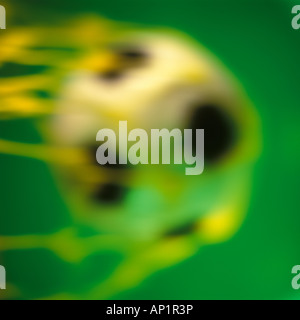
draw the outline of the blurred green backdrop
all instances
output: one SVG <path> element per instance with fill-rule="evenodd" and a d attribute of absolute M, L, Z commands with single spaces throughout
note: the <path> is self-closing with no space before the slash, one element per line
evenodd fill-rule
<path fill-rule="evenodd" d="M 199 254 L 179 264 L 155 273 L 139 286 L 113 297 L 119 299 L 263 299 L 300 298 L 300 293 L 291 288 L 291 268 L 300 262 L 299 156 L 300 70 L 299 56 L 300 48 L 300 30 L 293 30 L 291 26 L 291 8 L 298 1 L 270 0 L 226 0 L 144 0 L 124 0 L 46 1 L 30 0 L 25 1 L 10 0 L 1 2 L 7 9 L 7 28 L 10 28 L 10 13 L 18 24 L 40 23 L 70 16 L 75 13 L 85 13 L 96 12 L 112 20 L 131 22 L 151 26 L 167 26 L 187 33 L 203 44 L 221 59 L 242 83 L 261 116 L 263 128 L 263 151 L 255 171 L 254 186 L 250 209 L 243 226 L 233 238 L 224 243 L 202 248 Z M 38 161 L 1 155 L 0 177 L 1 195 L 0 234 L 36 233 L 49 232 L 68 223 L 67 209 L 57 190 L 46 165 Z M 16 269 L 17 262 L 30 258 L 21 251 L 13 253 L 9 252 L 3 254 L 9 278 L 12 282 L 28 282 L 28 274 L 32 276 L 31 283 L 32 297 L 38 291 L 42 296 L 44 288 L 53 286 L 60 275 L 62 283 L 66 282 L 67 268 L 62 262 L 60 268 L 66 272 L 56 273 L 50 270 L 57 267 L 52 256 L 43 251 L 35 264 Z M 24 120 L 0 123 L 0 137 L 19 140 L 20 127 L 23 132 L 22 141 L 36 142 L 40 140 L 38 133 Z M 48 270 L 53 279 L 38 278 L 41 268 Z M 101 272 L 105 277 L 105 268 L 110 269 L 108 264 Z M 106 253 L 101 253 L 101 257 L 91 259 L 103 259 Z M 118 257 L 107 259 L 113 263 Z M 20 210 L 27 215 L 19 215 Z"/>

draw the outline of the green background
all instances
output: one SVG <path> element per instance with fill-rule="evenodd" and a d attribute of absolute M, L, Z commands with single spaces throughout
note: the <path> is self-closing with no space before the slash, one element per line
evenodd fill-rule
<path fill-rule="evenodd" d="M 75 13 L 85 13 L 96 12 L 112 20 L 131 22 L 151 26 L 164 26 L 181 30 L 199 41 L 220 58 L 242 83 L 261 116 L 263 131 L 263 151 L 255 170 L 254 185 L 250 209 L 244 224 L 237 234 L 227 242 L 202 248 L 197 255 L 167 269 L 157 272 L 148 278 L 139 286 L 114 297 L 120 299 L 277 299 L 300 298 L 300 293 L 291 288 L 291 268 L 300 262 L 299 153 L 300 73 L 300 30 L 293 30 L 291 26 L 291 8 L 297 1 L 263 0 L 259 1 L 183 0 L 131 0 L 39 1 L 30 0 L 22 1 L 10 0 L 6 5 L 14 7 L 14 20 L 21 24 L 39 23 L 69 16 Z M 49 232 L 68 223 L 67 209 L 57 190 L 46 165 L 38 161 L 1 155 L 0 172 L 1 195 L 0 234 L 37 233 Z M 22 270 L 7 275 L 21 284 L 27 274 L 37 274 L 31 283 L 32 297 L 38 290 L 43 296 L 43 290 L 61 275 L 61 282 L 66 282 L 67 268 L 62 262 L 60 274 L 52 272 L 53 278 L 39 279 L 39 269 L 46 268 L 51 275 L 51 268 L 57 268 L 57 264 L 53 262 L 52 256 L 41 252 L 41 260 L 35 262 L 36 267 L 23 265 Z M 39 136 L 27 121 L 0 122 L 0 137 L 32 142 L 39 142 Z M 5 263 L 8 270 L 24 257 L 24 251 L 5 253 Z M 23 134 L 20 140 L 19 132 L 22 128 Z M 10 27 L 9 17 L 6 28 Z M 38 213 L 43 212 L 42 218 Z"/>

